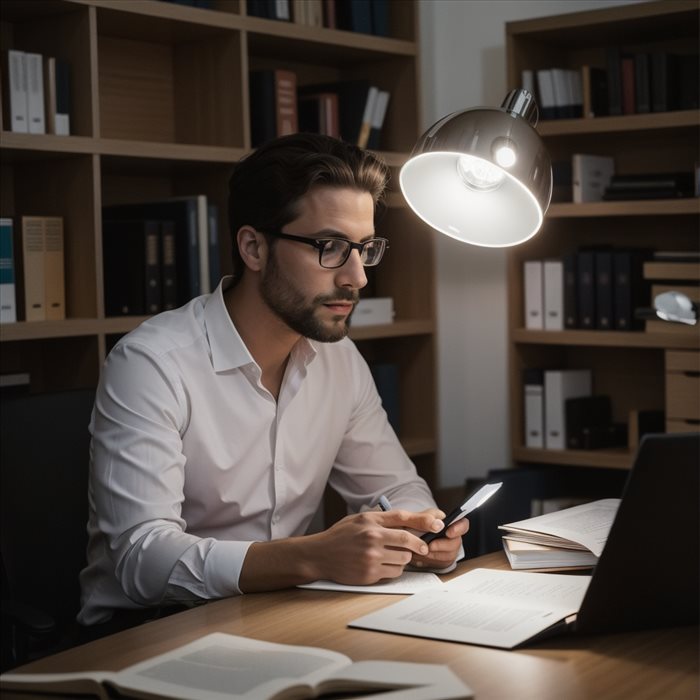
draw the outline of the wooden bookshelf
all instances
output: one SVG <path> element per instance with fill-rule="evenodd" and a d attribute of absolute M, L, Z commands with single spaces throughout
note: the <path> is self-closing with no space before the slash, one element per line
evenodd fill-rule
<path fill-rule="evenodd" d="M 0 128 L 1 176 L 0 215 L 16 219 L 27 213 L 64 216 L 67 320 L 0 325 L 2 373 L 29 372 L 32 392 L 95 386 L 106 354 L 119 337 L 143 321 L 144 317 L 109 318 L 105 314 L 102 263 L 101 206 L 190 194 L 204 194 L 220 208 L 221 271 L 230 272 L 230 246 L 225 215 L 228 177 L 232 164 L 251 151 L 248 77 L 251 70 L 283 66 L 296 72 L 300 85 L 365 77 L 391 95 L 383 136 L 383 155 L 393 172 L 387 210 L 377 231 L 391 240 L 391 249 L 372 283 L 372 294 L 394 297 L 397 321 L 391 325 L 353 329 L 352 335 L 368 361 L 395 362 L 400 368 L 401 440 L 432 487 L 436 485 L 436 385 L 434 235 L 409 211 L 398 191 L 398 172 L 419 134 L 418 12 L 414 0 L 391 0 L 389 38 L 246 16 L 245 0 L 214 0 L 211 10 L 154 0 L 4 0 L 0 24 L 1 51 L 12 48 L 61 57 L 71 65 L 73 99 L 70 136 L 19 134 Z"/>
<path fill-rule="evenodd" d="M 700 416 L 685 416 L 691 420 L 669 421 L 668 410 L 674 399 L 666 365 L 675 352 L 688 353 L 692 359 L 700 349 L 700 333 L 580 330 L 544 331 L 525 329 L 522 267 L 525 260 L 556 259 L 581 247 L 646 248 L 664 250 L 697 251 L 699 244 L 700 198 L 685 199 L 551 204 L 541 233 L 509 253 L 508 267 L 510 420 L 512 456 L 515 464 L 552 464 L 626 469 L 631 466 L 634 449 L 594 450 L 556 450 L 525 448 L 522 369 L 592 368 L 594 393 L 611 396 L 614 422 L 627 423 L 631 409 L 664 409 L 667 413 L 667 430 L 698 431 Z M 684 0 L 664 0 L 508 23 L 506 28 L 509 87 L 520 87 L 522 71 L 556 67 L 577 69 L 586 64 L 606 68 L 605 55 L 610 46 L 631 53 L 659 50 L 697 54 L 700 11 L 696 2 Z M 695 109 L 677 111 L 541 121 L 537 127 L 555 161 L 569 159 L 574 152 L 614 156 L 617 173 L 693 171 L 697 165 L 700 124 L 700 111 Z"/>

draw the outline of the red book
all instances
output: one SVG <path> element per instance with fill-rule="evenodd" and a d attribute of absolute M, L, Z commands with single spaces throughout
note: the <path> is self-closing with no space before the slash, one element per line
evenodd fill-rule
<path fill-rule="evenodd" d="M 635 64 L 633 56 L 623 56 L 621 60 L 621 73 L 622 113 L 626 115 L 636 113 L 635 105 L 636 101 L 635 92 Z"/>

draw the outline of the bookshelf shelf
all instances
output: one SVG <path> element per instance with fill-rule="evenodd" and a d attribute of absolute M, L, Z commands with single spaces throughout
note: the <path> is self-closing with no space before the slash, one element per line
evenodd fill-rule
<path fill-rule="evenodd" d="M 547 213 L 548 218 L 620 217 L 642 216 L 653 215 L 666 216 L 695 215 L 700 214 L 700 198 L 685 198 L 670 200 L 651 200 L 596 202 L 591 202 L 579 204 L 569 203 L 553 203 Z"/>
<path fill-rule="evenodd" d="M 0 325 L 2 373 L 28 372 L 31 392 L 96 385 L 104 358 L 118 338 L 140 324 L 147 316 L 105 316 L 102 207 L 204 193 L 218 207 L 221 274 L 230 272 L 230 248 L 226 210 L 228 179 L 232 165 L 251 152 L 251 119 L 248 87 L 251 70 L 286 67 L 297 72 L 299 85 L 363 78 L 391 93 L 380 154 L 394 170 L 403 165 L 417 137 L 419 125 L 418 12 L 415 0 L 392 0 L 388 38 L 247 16 L 245 0 L 213 0 L 212 10 L 156 0 L 4 0 L 1 22 L 2 51 L 12 48 L 63 58 L 70 66 L 73 99 L 70 136 L 12 133 L 6 119 L 0 122 L 2 181 L 0 216 L 13 218 L 16 227 L 24 214 L 63 216 L 65 235 L 66 320 L 21 322 Z M 423 476 L 435 487 L 437 454 L 435 377 L 434 240 L 428 229 L 407 210 L 401 195 L 393 190 L 377 232 L 392 239 L 391 251 L 367 294 L 394 297 L 397 320 L 390 325 L 352 329 L 351 334 L 368 361 L 398 364 L 402 421 L 400 434 Z M 0 100 L 8 100 L 4 85 Z"/>
<path fill-rule="evenodd" d="M 683 110 L 679 111 L 577 119 L 566 119 L 542 121 L 538 123 L 537 130 L 544 137 L 567 136 L 579 134 L 592 134 L 625 132 L 631 129 L 637 131 L 689 128 L 697 128 L 700 124 L 700 113 L 696 110 Z"/>
<path fill-rule="evenodd" d="M 514 447 L 513 452 L 513 458 L 519 462 L 528 463 L 555 464 L 573 466 L 608 468 L 617 469 L 630 469 L 634 454 L 627 449 L 613 450 L 546 450 L 521 447 Z"/>
<path fill-rule="evenodd" d="M 602 347 L 657 348 L 670 349 L 700 349 L 700 334 L 668 332 L 667 333 L 571 330 L 565 331 L 541 331 L 518 328 L 512 331 L 512 342 L 519 344 L 550 345 L 568 345 Z"/>
<path fill-rule="evenodd" d="M 587 203 L 557 202 L 550 205 L 541 233 L 508 253 L 509 369 L 511 420 L 511 449 L 514 462 L 629 469 L 633 450 L 554 450 L 525 448 L 523 370 L 528 369 L 591 369 L 594 395 L 610 395 L 614 423 L 627 423 L 637 410 L 666 410 L 672 398 L 667 387 L 666 362 L 677 353 L 695 356 L 700 349 L 700 334 L 684 328 L 665 332 L 586 330 L 545 331 L 525 329 L 523 262 L 530 260 L 556 260 L 584 249 L 639 249 L 699 252 L 700 197 L 677 199 L 591 202 Z M 511 88 L 519 87 L 523 70 L 538 70 L 558 66 L 575 70 L 587 65 L 608 70 L 607 51 L 612 48 L 623 54 L 655 53 L 698 54 L 698 4 L 679 0 L 661 0 L 509 23 L 506 28 L 508 81 Z M 694 172 L 700 140 L 700 110 L 683 110 L 541 121 L 537 127 L 551 153 L 553 161 L 570 162 L 574 153 L 613 156 L 616 174 Z M 666 430 L 698 429 L 691 414 L 680 428 L 667 421 Z M 647 298 L 635 305 L 652 306 L 651 289 Z"/>

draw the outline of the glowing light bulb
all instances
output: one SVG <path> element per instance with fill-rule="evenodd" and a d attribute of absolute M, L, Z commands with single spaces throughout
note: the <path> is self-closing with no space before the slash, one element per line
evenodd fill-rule
<path fill-rule="evenodd" d="M 465 184 L 472 189 L 479 191 L 486 191 L 493 190 L 499 187 L 506 175 L 497 167 L 485 160 L 478 158 L 463 155 L 459 157 L 457 164 L 458 171 Z"/>
<path fill-rule="evenodd" d="M 502 146 L 495 153 L 496 162 L 503 168 L 510 168 L 516 163 L 516 155 L 514 149 L 509 146 Z"/>

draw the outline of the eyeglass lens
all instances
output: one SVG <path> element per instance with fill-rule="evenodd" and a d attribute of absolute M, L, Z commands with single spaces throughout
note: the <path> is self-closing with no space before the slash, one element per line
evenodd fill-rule
<path fill-rule="evenodd" d="M 342 239 L 334 239 L 326 242 L 321 254 L 321 265 L 325 267 L 332 268 L 342 266 L 348 258 L 352 248 L 350 242 Z M 385 248 L 384 240 L 370 240 L 364 243 L 360 255 L 362 264 L 366 266 L 373 266 L 379 263 L 383 255 Z"/>

